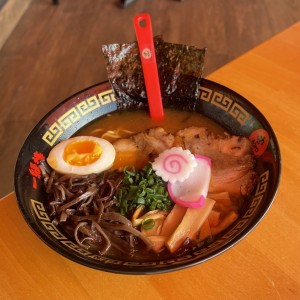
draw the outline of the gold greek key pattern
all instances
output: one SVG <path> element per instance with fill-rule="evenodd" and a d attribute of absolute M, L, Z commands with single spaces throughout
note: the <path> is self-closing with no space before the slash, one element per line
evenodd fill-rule
<path fill-rule="evenodd" d="M 229 114 L 233 117 L 242 125 L 248 120 L 250 116 L 249 113 L 238 104 L 234 102 L 230 110 Z"/>
<path fill-rule="evenodd" d="M 256 196 L 260 195 L 266 191 L 268 181 L 269 177 L 269 172 L 267 169 L 267 171 L 260 175 L 260 181 L 258 183 L 256 190 L 255 196 Z"/>
<path fill-rule="evenodd" d="M 44 207 L 43 203 L 40 202 L 33 199 L 30 199 L 32 207 L 35 213 L 39 220 L 50 221 L 50 219 L 47 214 Z"/>
<path fill-rule="evenodd" d="M 98 94 L 98 98 L 99 98 L 102 105 L 105 105 L 116 101 L 114 93 L 113 94 L 112 90 L 111 90 Z"/>
<path fill-rule="evenodd" d="M 211 96 L 213 92 L 212 90 L 207 88 L 201 87 L 200 88 L 199 99 L 207 102 L 210 102 Z"/>
<path fill-rule="evenodd" d="M 82 248 L 76 244 L 71 241 L 67 240 L 63 241 L 61 241 L 61 243 L 68 247 L 68 248 L 85 256 L 92 254 L 88 251 Z"/>
<path fill-rule="evenodd" d="M 251 204 L 244 216 L 244 218 L 250 218 L 254 213 L 257 207 L 259 207 L 260 204 L 263 198 L 263 194 L 261 195 L 255 196 L 252 200 Z"/>
<path fill-rule="evenodd" d="M 88 256 L 89 258 L 100 261 L 101 262 L 107 263 L 110 264 L 115 264 L 119 265 L 123 264 L 123 261 L 118 260 L 109 258 L 104 256 L 100 256 L 100 255 L 95 254 L 93 255 Z"/>
<path fill-rule="evenodd" d="M 79 112 L 74 107 L 74 108 L 73 108 L 69 110 L 58 119 L 59 124 L 62 129 L 64 130 L 68 128 L 75 122 L 79 120 L 80 118 Z"/>
<path fill-rule="evenodd" d="M 59 240 L 63 239 L 67 239 L 66 238 L 57 228 L 53 223 L 45 221 L 41 221 L 41 222 L 43 225 L 53 237 Z"/>
<path fill-rule="evenodd" d="M 229 110 L 233 102 L 234 101 L 227 97 L 224 97 L 221 93 L 215 92 L 214 92 L 212 97 L 211 104 L 212 104 L 222 109 L 222 110 L 227 111 Z"/>
<path fill-rule="evenodd" d="M 53 123 L 45 133 L 42 138 L 48 145 L 53 146 L 58 139 L 64 132 L 68 128 L 82 117 L 90 113 L 94 110 L 100 107 L 101 105 L 104 106 L 116 101 L 115 96 L 112 90 L 110 90 L 97 94 L 97 96 L 93 96 L 84 100 L 64 113 L 57 121 Z"/>
<path fill-rule="evenodd" d="M 200 90 L 198 98 L 203 101 L 208 102 L 217 107 L 228 113 L 242 125 L 244 125 L 246 121 L 250 118 L 250 114 L 241 106 L 238 104 L 232 99 L 226 96 L 225 96 L 221 93 L 204 87 L 200 87 Z"/>
<path fill-rule="evenodd" d="M 52 146 L 63 133 L 63 129 L 61 129 L 59 125 L 55 121 L 49 128 L 47 132 L 43 135 L 42 139 L 51 146 Z"/>
<path fill-rule="evenodd" d="M 81 102 L 76 106 L 81 114 L 83 116 L 89 113 L 100 106 L 100 104 L 96 96 L 93 96 Z"/>

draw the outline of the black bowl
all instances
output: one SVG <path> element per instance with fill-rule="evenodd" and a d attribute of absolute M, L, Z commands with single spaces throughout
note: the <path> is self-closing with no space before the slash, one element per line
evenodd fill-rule
<path fill-rule="evenodd" d="M 45 201 L 46 194 L 37 164 L 41 155 L 47 156 L 52 147 L 61 141 L 72 136 L 85 125 L 102 116 L 118 109 L 117 102 L 109 82 L 98 84 L 78 93 L 64 101 L 47 114 L 35 127 L 29 135 L 20 151 L 15 170 L 15 190 L 20 209 L 25 219 L 34 232 L 50 247 L 64 256 L 76 262 L 89 267 L 109 272 L 129 274 L 147 274 L 162 273 L 181 269 L 199 264 L 212 258 L 230 248 L 247 235 L 262 219 L 273 202 L 279 183 L 281 168 L 281 160 L 279 146 L 275 135 L 270 125 L 263 115 L 248 101 L 240 95 L 221 85 L 208 80 L 203 80 L 198 99 L 189 99 L 188 109 L 197 111 L 216 121 L 233 134 L 253 137 L 253 149 L 258 151 L 258 156 L 257 170 L 259 174 L 259 182 L 237 221 L 210 243 L 194 248 L 191 252 L 175 258 L 156 261 L 139 262 L 122 260 L 122 258 L 114 259 L 92 253 L 78 246 L 72 237 L 51 222 Z"/>

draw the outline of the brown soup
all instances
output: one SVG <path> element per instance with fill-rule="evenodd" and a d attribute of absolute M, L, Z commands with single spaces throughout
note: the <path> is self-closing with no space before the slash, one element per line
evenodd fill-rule
<path fill-rule="evenodd" d="M 166 131 L 174 134 L 179 130 L 190 126 L 205 127 L 216 134 L 223 134 L 226 130 L 214 121 L 196 112 L 181 111 L 174 109 L 165 109 L 165 116 L 163 121 L 153 121 L 149 116 L 148 111 L 131 111 L 115 112 L 102 117 L 88 125 L 79 131 L 76 135 L 90 135 L 100 137 L 105 133 L 109 131 L 114 131 L 115 134 L 118 133 L 114 139 L 114 134 L 103 136 L 111 141 L 117 138 L 125 138 L 133 134 L 158 126 L 163 127 Z"/>

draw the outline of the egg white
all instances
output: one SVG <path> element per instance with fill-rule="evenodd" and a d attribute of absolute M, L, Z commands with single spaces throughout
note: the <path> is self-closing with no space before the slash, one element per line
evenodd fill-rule
<path fill-rule="evenodd" d="M 86 175 L 94 173 L 99 173 L 108 169 L 112 166 L 115 159 L 115 150 L 112 144 L 106 140 L 100 138 L 89 136 L 78 136 L 63 141 L 56 145 L 50 152 L 47 158 L 48 164 L 57 172 L 63 174 L 67 174 Z M 84 141 L 93 141 L 99 144 L 102 149 L 102 152 L 98 160 L 90 164 L 85 165 L 81 166 L 75 166 L 70 164 L 65 161 L 63 157 L 66 146 L 71 143 L 78 141 Z"/>

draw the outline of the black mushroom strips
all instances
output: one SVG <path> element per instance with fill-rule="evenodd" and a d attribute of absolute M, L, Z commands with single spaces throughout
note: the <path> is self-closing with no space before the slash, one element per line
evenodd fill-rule
<path fill-rule="evenodd" d="M 133 227 L 131 221 L 113 210 L 113 207 L 115 203 L 114 196 L 123 180 L 122 173 L 115 171 L 107 171 L 100 174 L 82 175 L 61 175 L 49 169 L 45 162 L 39 165 L 43 175 L 46 191 L 49 195 L 50 203 L 49 201 L 50 214 L 55 224 L 61 224 L 68 231 L 73 234 L 78 245 L 88 250 L 95 251 L 102 255 L 106 253 L 110 249 L 128 254 L 134 252 L 137 245 L 143 244 L 148 250 L 151 245 L 149 240 L 139 231 Z"/>

